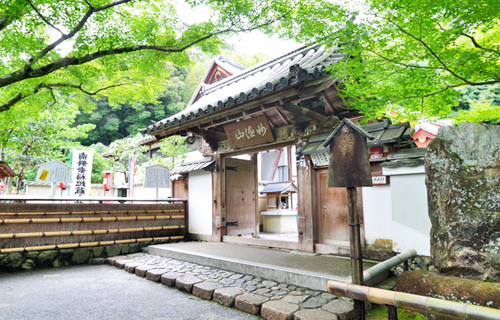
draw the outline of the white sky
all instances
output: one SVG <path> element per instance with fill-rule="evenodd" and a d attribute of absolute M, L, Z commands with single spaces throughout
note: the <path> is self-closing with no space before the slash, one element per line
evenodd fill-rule
<path fill-rule="evenodd" d="M 301 46 L 295 42 L 290 40 L 286 41 L 278 38 L 279 37 L 270 37 L 257 30 L 246 33 L 242 33 L 229 39 L 228 43 L 239 49 L 241 51 L 250 54 L 255 54 L 261 52 L 271 56 L 278 56 L 286 53 Z M 205 7 L 198 7 L 195 11 L 184 2 L 175 3 L 180 19 L 188 23 L 197 23 L 209 20 L 210 16 L 210 9 Z"/>

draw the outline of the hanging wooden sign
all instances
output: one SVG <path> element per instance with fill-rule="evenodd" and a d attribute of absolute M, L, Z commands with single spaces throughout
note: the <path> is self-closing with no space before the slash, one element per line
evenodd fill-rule
<path fill-rule="evenodd" d="M 266 115 L 256 117 L 224 126 L 225 132 L 228 138 L 229 143 L 233 149 L 240 149 L 246 147 L 263 144 L 275 141 Z"/>
<path fill-rule="evenodd" d="M 323 146 L 330 146 L 329 161 L 329 176 L 328 187 L 350 187 L 373 186 L 368 156 L 368 152 L 366 139 L 373 139 L 373 137 L 351 121 L 345 118 L 331 134 L 324 143 Z"/>

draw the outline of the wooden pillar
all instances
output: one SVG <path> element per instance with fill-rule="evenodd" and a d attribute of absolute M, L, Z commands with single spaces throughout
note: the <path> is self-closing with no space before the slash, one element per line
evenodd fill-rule
<path fill-rule="evenodd" d="M 363 276 L 362 255 L 360 235 L 360 222 L 357 207 L 357 192 L 355 187 L 347 187 L 348 220 L 349 226 L 351 261 L 351 265 L 352 283 L 358 285 L 363 285 Z M 356 320 L 365 320 L 365 311 L 364 302 L 359 300 L 354 300 L 354 314 Z"/>
<path fill-rule="evenodd" d="M 297 167 L 298 209 L 298 249 L 302 251 L 314 252 L 314 245 L 317 240 L 317 229 L 315 215 L 316 217 L 316 203 L 315 199 L 316 189 L 316 180 L 314 171 L 309 156 L 306 156 L 306 160 L 298 162 Z"/>
<path fill-rule="evenodd" d="M 291 181 L 293 179 L 292 170 L 292 151 L 291 153 L 292 148 L 291 147 L 287 147 L 287 157 L 288 175 L 288 181 Z"/>
<path fill-rule="evenodd" d="M 212 233 L 211 242 L 221 242 L 223 233 L 223 225 L 222 213 L 222 206 L 225 205 L 225 195 L 223 192 L 223 184 L 225 181 L 224 159 L 221 158 L 220 155 L 216 155 L 215 159 L 217 171 L 213 172 L 213 177 L 212 181 L 213 185 L 212 191 L 213 195 L 212 212 Z"/>
<path fill-rule="evenodd" d="M 253 155 L 252 153 L 252 162 L 254 174 L 253 181 L 254 186 L 253 197 L 255 209 L 255 220 L 254 237 L 258 238 L 260 234 L 260 223 L 259 204 L 258 183 L 258 160 L 257 162 L 258 153 L 254 153 Z"/>

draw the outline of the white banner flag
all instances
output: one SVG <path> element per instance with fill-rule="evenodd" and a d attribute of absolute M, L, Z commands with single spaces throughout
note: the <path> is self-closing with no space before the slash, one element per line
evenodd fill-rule
<path fill-rule="evenodd" d="M 69 191 L 69 196 L 90 196 L 91 182 L 91 176 L 93 156 L 93 150 L 89 151 L 81 150 L 74 150 L 73 148 L 71 157 L 72 159 L 72 167 L 76 170 L 73 170 L 73 182 L 70 186 Z"/>

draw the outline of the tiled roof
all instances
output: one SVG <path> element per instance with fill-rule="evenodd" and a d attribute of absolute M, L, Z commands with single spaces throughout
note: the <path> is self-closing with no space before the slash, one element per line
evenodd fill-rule
<path fill-rule="evenodd" d="M 374 140 L 367 140 L 368 147 L 373 147 L 385 144 L 400 142 L 405 132 L 410 125 L 407 121 L 406 123 L 392 124 L 389 120 L 385 119 L 383 120 L 385 121 L 361 126 L 363 130 L 374 136 Z M 323 134 L 311 137 L 306 145 L 297 152 L 302 155 L 319 153 L 324 152 L 329 152 L 329 148 L 323 146 L 323 142 L 329 137 L 329 133 Z"/>
<path fill-rule="evenodd" d="M 283 182 L 276 182 L 270 183 L 261 190 L 260 193 L 276 193 L 293 192 L 297 192 L 297 188 L 296 187 L 293 183 L 293 181 L 287 181 Z"/>
<path fill-rule="evenodd" d="M 174 175 L 181 174 L 191 172 L 204 169 L 205 170 L 209 170 L 215 163 L 215 161 L 211 161 L 211 157 L 201 157 L 201 153 L 197 152 L 191 152 L 188 156 L 182 163 L 181 165 L 175 167 L 169 174 Z"/>
<path fill-rule="evenodd" d="M 14 171 L 13 171 L 7 163 L 3 161 L 0 161 L 0 178 L 3 177 L 14 177 L 15 175 Z"/>
<path fill-rule="evenodd" d="M 141 131 L 149 133 L 192 120 L 245 101 L 250 100 L 278 89 L 284 88 L 305 80 L 310 80 L 327 75 L 325 69 L 330 65 L 335 64 L 342 60 L 346 55 L 335 51 L 326 50 L 325 45 L 311 47 L 303 47 L 277 58 L 266 61 L 247 69 L 242 72 L 205 87 L 201 98 L 178 113 L 149 126 Z"/>

